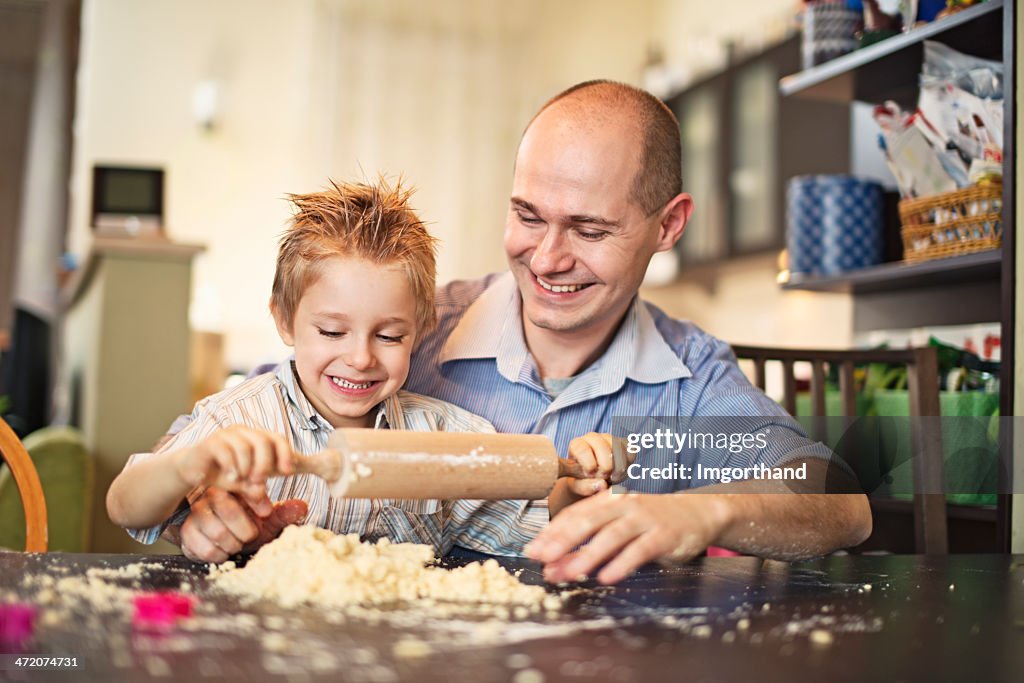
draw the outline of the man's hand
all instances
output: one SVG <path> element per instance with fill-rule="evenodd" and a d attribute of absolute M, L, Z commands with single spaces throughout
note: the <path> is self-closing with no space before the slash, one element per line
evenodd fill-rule
<path fill-rule="evenodd" d="M 616 472 L 615 463 L 613 438 L 611 434 L 592 432 L 572 440 L 569 445 L 568 455 L 578 463 L 585 474 L 586 478 L 563 477 L 558 480 L 548 498 L 548 507 L 552 518 L 564 508 L 582 499 L 606 490 L 613 484 L 618 483 L 625 478 L 625 471 Z"/>
<path fill-rule="evenodd" d="M 870 535 L 873 523 L 866 495 L 852 492 L 856 483 L 836 485 L 827 461 L 817 458 L 787 462 L 791 467 L 806 463 L 807 480 L 754 479 L 712 485 L 677 494 L 600 493 L 567 507 L 525 549 L 527 556 L 545 563 L 545 579 L 555 582 L 574 580 L 592 573 L 600 564 L 607 563 L 596 576 L 601 583 L 610 584 L 622 580 L 641 565 L 652 560 L 675 563 L 688 561 L 712 545 L 762 557 L 788 561 L 806 559 L 860 544 Z M 822 493 L 838 489 L 843 493 Z M 575 549 L 589 540 L 588 546 Z"/>
<path fill-rule="evenodd" d="M 714 542 L 728 523 L 727 510 L 715 495 L 666 495 L 615 493 L 607 490 L 570 506 L 560 513 L 525 549 L 527 556 L 545 563 L 544 577 L 551 582 L 574 581 L 590 574 L 603 563 L 608 563 L 597 575 L 598 582 L 612 584 L 623 579 L 645 563 L 658 559 L 684 562 L 696 556 Z M 572 550 L 589 539 L 589 543 L 578 550 Z"/>
<path fill-rule="evenodd" d="M 565 477 L 567 489 L 578 497 L 588 497 L 607 488 L 611 482 L 612 473 L 614 468 L 613 443 L 611 434 L 591 432 L 570 441 L 568 455 L 578 463 L 588 478 L 580 479 Z"/>
<path fill-rule="evenodd" d="M 301 522 L 307 514 L 308 506 L 305 501 L 296 499 L 284 501 L 271 505 L 264 493 L 263 501 L 256 504 L 222 489 L 210 488 L 192 505 L 191 510 L 182 527 L 180 546 L 184 555 L 194 561 L 222 563 L 235 553 L 253 551 L 277 537 L 286 526 Z M 261 516 L 254 511 L 261 508 L 268 509 L 267 514 Z"/>

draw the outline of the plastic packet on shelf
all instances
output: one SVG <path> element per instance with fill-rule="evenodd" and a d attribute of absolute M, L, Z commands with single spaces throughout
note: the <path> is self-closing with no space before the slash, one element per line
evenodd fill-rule
<path fill-rule="evenodd" d="M 883 146 L 886 152 L 887 161 L 895 177 L 903 197 L 927 196 L 958 189 L 957 176 L 966 180 L 966 170 L 956 154 L 947 150 L 936 132 L 928 129 L 926 120 L 918 123 L 915 116 L 906 114 L 892 101 L 875 108 L 874 117 L 881 129 Z M 955 170 L 952 174 L 945 166 L 951 165 Z M 939 154 L 946 157 L 945 162 Z"/>
<path fill-rule="evenodd" d="M 924 61 L 922 66 L 921 83 L 922 87 L 938 84 L 951 84 L 979 98 L 986 99 L 1003 99 L 1003 66 L 1000 62 L 984 59 L 959 52 L 937 41 L 924 41 Z"/>
<path fill-rule="evenodd" d="M 983 100 L 950 84 L 943 85 L 937 84 L 920 89 L 919 110 L 937 130 L 949 140 L 963 156 L 970 160 L 981 158 L 1002 158 L 1003 104 L 1001 100 Z"/>

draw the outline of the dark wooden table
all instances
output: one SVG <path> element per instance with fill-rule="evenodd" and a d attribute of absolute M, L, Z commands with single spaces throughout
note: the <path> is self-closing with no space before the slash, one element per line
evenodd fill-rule
<path fill-rule="evenodd" d="M 176 588 L 186 580 L 210 613 L 193 629 L 162 635 L 135 631 L 125 613 L 79 609 L 68 623 L 41 625 L 27 649 L 38 654 L 79 657 L 80 668 L 73 671 L 0 671 L 0 680 L 169 680 L 416 681 L 432 680 L 511 681 L 750 681 L 1024 681 L 1024 558 L 1001 555 L 917 556 L 842 556 L 793 565 L 750 558 L 709 558 L 675 569 L 648 568 L 611 590 L 586 583 L 559 618 L 529 617 L 501 627 L 468 619 L 432 622 L 412 616 L 375 623 L 309 608 L 288 611 L 268 604 L 248 608 L 209 591 L 204 568 L 179 557 L 50 554 L 42 556 L 0 551 L 0 599 L 35 599 L 39 594 L 23 582 L 27 575 L 84 576 L 90 567 L 115 568 L 142 561 L 161 565 L 141 579 L 142 588 Z M 393 646 L 412 637 L 430 646 L 421 656 L 401 656 Z M 537 565 L 526 561 L 501 561 L 507 568 L 522 569 L 525 582 L 541 583 Z M 488 643 L 466 642 L 465 633 L 487 634 Z M 246 627 L 240 629 L 219 624 L 213 614 Z M 468 560 L 464 555 L 447 561 L 455 565 Z"/>

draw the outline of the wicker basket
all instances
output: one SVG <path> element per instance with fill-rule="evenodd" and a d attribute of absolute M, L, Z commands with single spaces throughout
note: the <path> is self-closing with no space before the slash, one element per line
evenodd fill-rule
<path fill-rule="evenodd" d="M 912 262 L 942 258 L 1001 247 L 1002 229 L 1002 187 L 1000 183 L 991 183 L 926 197 L 899 201 L 899 210 L 902 226 L 901 231 L 905 261 Z"/>

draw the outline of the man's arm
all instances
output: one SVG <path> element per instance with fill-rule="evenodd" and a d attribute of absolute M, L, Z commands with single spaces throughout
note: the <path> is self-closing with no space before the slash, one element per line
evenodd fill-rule
<path fill-rule="evenodd" d="M 824 493 L 826 479 L 835 474 L 824 459 L 789 461 L 786 466 L 798 466 L 806 461 L 808 476 L 804 482 L 760 479 L 718 484 L 675 494 L 635 494 L 606 491 L 568 507 L 549 524 L 526 549 L 527 556 L 545 563 L 545 579 L 556 582 L 580 579 L 607 562 L 596 578 L 603 584 L 617 583 L 648 561 L 686 562 L 713 545 L 761 557 L 797 561 L 861 543 L 870 535 L 872 524 L 867 498 L 861 493 Z M 587 546 L 573 550 L 589 540 Z"/>

